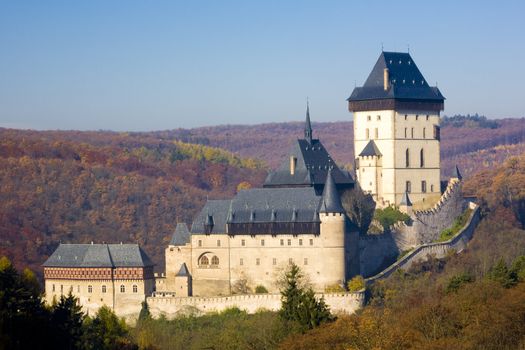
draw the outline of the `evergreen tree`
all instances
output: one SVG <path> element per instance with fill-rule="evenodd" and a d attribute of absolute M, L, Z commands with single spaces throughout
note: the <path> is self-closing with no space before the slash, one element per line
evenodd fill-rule
<path fill-rule="evenodd" d="M 77 349 L 81 347 L 81 341 L 83 333 L 83 322 L 85 317 L 77 298 L 72 295 L 71 290 L 67 296 L 62 295 L 57 303 L 53 306 L 51 314 L 51 323 L 55 331 L 55 339 L 57 348 L 64 349 Z"/>
<path fill-rule="evenodd" d="M 141 310 L 139 314 L 138 321 L 139 323 L 144 321 L 149 320 L 152 318 L 149 309 L 149 307 L 146 301 L 143 301 Z"/>
<path fill-rule="evenodd" d="M 496 263 L 490 270 L 487 277 L 492 280 L 498 283 L 505 288 L 509 288 L 513 286 L 517 283 L 517 276 L 513 272 L 509 270 L 505 262 L 501 257 Z"/>
<path fill-rule="evenodd" d="M 102 306 L 98 311 L 94 318 L 87 317 L 84 323 L 85 329 L 83 340 L 84 348 L 89 350 L 91 349 L 96 350 L 131 349 L 136 347 L 127 339 L 128 330 L 123 319 L 119 319 L 111 309 L 106 306 Z"/>

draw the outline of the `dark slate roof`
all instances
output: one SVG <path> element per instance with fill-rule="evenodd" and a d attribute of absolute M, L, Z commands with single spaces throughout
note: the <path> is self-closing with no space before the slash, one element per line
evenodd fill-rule
<path fill-rule="evenodd" d="M 43 265 L 45 267 L 138 267 L 142 267 L 153 266 L 153 263 L 138 244 L 60 244 L 53 254 L 49 257 Z"/>
<path fill-rule="evenodd" d="M 324 185 L 329 167 L 333 167 L 333 176 L 337 185 L 350 185 L 355 182 L 348 172 L 344 172 L 339 169 L 320 141 L 314 138 L 311 143 L 304 139 L 299 139 L 293 145 L 288 157 L 276 171 L 270 173 L 265 180 L 263 187 L 306 186 Z M 290 156 L 297 158 L 297 162 L 294 175 L 290 174 Z"/>
<path fill-rule="evenodd" d="M 444 97 L 436 86 L 431 88 L 415 64 L 409 53 L 389 52 L 382 52 L 366 81 L 362 87 L 356 87 L 347 101 L 357 101 L 381 99 L 400 99 L 411 100 L 444 101 Z M 389 73 L 390 88 L 384 91 L 384 69 L 388 67 Z"/>
<path fill-rule="evenodd" d="M 462 176 L 457 165 L 456 165 L 452 175 L 452 178 L 456 178 L 460 180 L 462 179 Z"/>
<path fill-rule="evenodd" d="M 411 206 L 412 206 L 412 203 L 409 197 L 408 192 L 405 191 L 401 200 L 400 205 Z"/>
<path fill-rule="evenodd" d="M 307 141 L 311 143 L 313 138 L 313 136 L 311 124 L 309 110 L 309 106 L 307 102 L 307 104 L 306 118 L 305 125 L 304 136 Z"/>
<path fill-rule="evenodd" d="M 210 233 L 226 233 L 226 223 L 232 200 L 208 200 L 200 212 L 195 219 L 192 225 L 191 229 L 191 233 L 205 233 L 205 225 L 208 220 L 208 215 L 212 216 L 214 225 L 212 227 Z"/>
<path fill-rule="evenodd" d="M 190 233 L 186 223 L 177 223 L 175 231 L 171 238 L 170 245 L 181 246 L 182 246 L 190 242 Z"/>
<path fill-rule="evenodd" d="M 342 206 L 339 194 L 338 193 L 334 181 L 332 177 L 332 172 L 333 171 L 329 170 L 325 186 L 323 192 L 321 205 L 320 212 L 325 213 L 343 213 L 345 212 Z"/>
<path fill-rule="evenodd" d="M 363 150 L 362 149 L 361 153 L 358 155 L 362 157 L 365 156 L 382 156 L 382 155 L 377 146 L 373 140 L 370 140 Z"/>
<path fill-rule="evenodd" d="M 180 276 L 185 277 L 190 275 L 187 267 L 185 263 L 183 263 L 180 268 L 179 272 L 175 275 L 178 276 Z"/>

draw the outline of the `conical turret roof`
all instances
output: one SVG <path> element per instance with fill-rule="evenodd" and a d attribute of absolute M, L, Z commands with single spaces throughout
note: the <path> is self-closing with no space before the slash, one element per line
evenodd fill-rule
<path fill-rule="evenodd" d="M 306 117 L 304 134 L 305 140 L 307 140 L 311 145 L 312 143 L 313 138 L 309 110 L 309 105 L 307 101 L 307 104 Z"/>
<path fill-rule="evenodd" d="M 462 176 L 457 165 L 456 165 L 452 175 L 452 178 L 456 178 L 460 180 L 462 179 Z"/>
<path fill-rule="evenodd" d="M 405 191 L 401 200 L 400 205 L 407 206 L 412 206 L 412 203 L 409 197 L 408 192 Z"/>
<path fill-rule="evenodd" d="M 322 213 L 344 213 L 344 209 L 343 209 L 339 195 L 332 176 L 332 168 L 328 172 L 326 181 L 325 186 L 323 192 L 320 211 Z"/>

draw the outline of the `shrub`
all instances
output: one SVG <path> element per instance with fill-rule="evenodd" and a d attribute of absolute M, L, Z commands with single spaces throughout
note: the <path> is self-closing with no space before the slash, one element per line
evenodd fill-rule
<path fill-rule="evenodd" d="M 364 278 L 360 275 L 357 275 L 350 280 L 347 285 L 349 291 L 352 292 L 356 292 L 361 290 L 365 288 L 366 286 Z"/>
<path fill-rule="evenodd" d="M 328 293 L 332 293 L 345 292 L 345 290 L 341 285 L 336 283 L 336 284 L 329 285 L 325 287 L 325 292 Z"/>
<path fill-rule="evenodd" d="M 467 273 L 461 273 L 450 278 L 445 289 L 446 293 L 457 292 L 464 284 L 473 282 L 474 280 L 473 276 Z"/>
<path fill-rule="evenodd" d="M 453 224 L 452 227 L 446 229 L 442 231 L 438 240 L 440 242 L 447 241 L 453 237 L 460 232 L 461 229 L 465 226 L 468 221 L 469 218 L 472 211 L 471 209 L 466 209 L 462 214 L 455 219 Z"/>
<path fill-rule="evenodd" d="M 257 285 L 255 288 L 255 293 L 260 294 L 264 294 L 268 293 L 268 292 L 267 288 L 262 285 Z"/>
<path fill-rule="evenodd" d="M 406 222 L 410 220 L 410 216 L 400 211 L 396 208 L 392 206 L 381 209 L 377 209 L 374 214 L 374 219 L 378 221 L 383 227 L 385 231 L 388 231 L 392 225 L 400 221 Z"/>

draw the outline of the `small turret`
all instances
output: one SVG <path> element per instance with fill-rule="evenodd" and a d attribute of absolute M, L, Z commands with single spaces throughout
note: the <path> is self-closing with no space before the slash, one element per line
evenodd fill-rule
<path fill-rule="evenodd" d="M 404 191 L 406 192 L 404 193 L 399 206 L 399 210 L 402 212 L 408 214 L 406 215 L 411 215 L 413 211 L 413 208 L 411 200 L 410 200 L 408 192 Z"/>
<path fill-rule="evenodd" d="M 307 140 L 311 145 L 313 137 L 312 134 L 312 130 L 309 112 L 309 105 L 307 101 L 306 119 L 305 123 L 304 136 L 305 140 Z"/>
<path fill-rule="evenodd" d="M 345 212 L 342 206 L 340 198 L 332 176 L 332 169 L 329 169 L 326 180 L 323 192 L 320 210 L 320 213 L 336 213 L 341 214 Z"/>
<path fill-rule="evenodd" d="M 457 165 L 455 165 L 455 168 L 452 175 L 451 179 L 460 181 L 462 180 L 462 176 Z"/>

